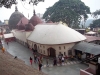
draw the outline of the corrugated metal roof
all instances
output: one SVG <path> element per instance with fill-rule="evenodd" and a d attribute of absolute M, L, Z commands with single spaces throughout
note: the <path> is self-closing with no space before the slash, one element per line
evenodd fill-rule
<path fill-rule="evenodd" d="M 93 36 L 89 36 L 85 35 L 86 39 L 87 37 L 86 41 L 89 42 L 97 40 L 100 40 L 100 37 Z"/>
<path fill-rule="evenodd" d="M 0 22 L 0 26 L 3 25 L 7 25 L 4 23 Z"/>
<path fill-rule="evenodd" d="M 83 52 L 84 52 L 96 55 L 100 54 L 100 45 L 95 44 L 91 43 L 83 42 L 81 42 L 77 44 L 72 48 Z"/>

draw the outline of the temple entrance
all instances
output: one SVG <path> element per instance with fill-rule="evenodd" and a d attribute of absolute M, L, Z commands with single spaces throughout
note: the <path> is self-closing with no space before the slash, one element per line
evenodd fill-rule
<path fill-rule="evenodd" d="M 53 48 L 49 48 L 47 49 L 48 51 L 48 56 L 52 57 L 56 57 L 56 50 Z"/>
<path fill-rule="evenodd" d="M 37 46 L 38 45 L 34 44 L 34 50 L 32 51 L 37 52 Z"/>

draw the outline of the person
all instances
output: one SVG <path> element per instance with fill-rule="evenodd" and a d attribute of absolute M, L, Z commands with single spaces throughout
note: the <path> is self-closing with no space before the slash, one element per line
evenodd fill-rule
<path fill-rule="evenodd" d="M 38 55 L 37 59 L 37 63 L 38 65 L 40 61 L 40 57 Z"/>
<path fill-rule="evenodd" d="M 17 59 L 17 56 L 15 56 L 14 59 Z"/>
<path fill-rule="evenodd" d="M 5 48 L 3 46 L 2 48 L 2 52 L 4 53 L 5 52 Z"/>
<path fill-rule="evenodd" d="M 56 66 L 57 66 L 57 61 L 56 57 L 53 61 L 53 65 Z"/>
<path fill-rule="evenodd" d="M 47 57 L 46 62 L 48 68 L 49 65 L 49 59 Z"/>
<path fill-rule="evenodd" d="M 86 53 L 83 53 L 82 56 L 82 62 L 85 62 L 86 58 Z"/>
<path fill-rule="evenodd" d="M 7 40 L 7 44 L 8 46 L 8 42 Z"/>
<path fill-rule="evenodd" d="M 59 60 L 59 64 L 62 65 L 62 62 L 60 58 Z"/>
<path fill-rule="evenodd" d="M 40 61 L 43 62 L 43 56 L 41 54 L 40 58 Z"/>
<path fill-rule="evenodd" d="M 64 57 L 66 60 L 68 58 L 66 54 Z"/>
<path fill-rule="evenodd" d="M 30 56 L 30 62 L 32 66 L 32 62 L 33 60 Z"/>
<path fill-rule="evenodd" d="M 81 55 L 82 54 L 78 53 L 78 59 L 81 60 Z"/>
<path fill-rule="evenodd" d="M 63 56 L 61 60 L 62 60 L 63 63 L 64 61 L 64 57 Z"/>
<path fill-rule="evenodd" d="M 34 60 L 35 64 L 37 60 L 37 56 L 35 55 L 34 55 Z"/>
<path fill-rule="evenodd" d="M 39 71 L 41 71 L 42 64 L 43 63 L 39 62 Z"/>
<path fill-rule="evenodd" d="M 57 58 L 57 63 L 59 63 L 59 58 L 57 56 L 56 60 Z"/>

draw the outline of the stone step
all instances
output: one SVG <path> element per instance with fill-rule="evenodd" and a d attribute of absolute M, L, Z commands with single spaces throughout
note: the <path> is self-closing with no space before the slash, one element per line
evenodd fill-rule
<path fill-rule="evenodd" d="M 71 65 L 80 63 L 80 61 L 69 61 L 66 63 L 62 63 L 62 66 Z M 53 64 L 49 64 L 49 66 L 45 65 L 43 65 L 43 68 L 48 67 L 53 67 Z M 57 64 L 57 66 L 60 66 L 60 64 Z"/>

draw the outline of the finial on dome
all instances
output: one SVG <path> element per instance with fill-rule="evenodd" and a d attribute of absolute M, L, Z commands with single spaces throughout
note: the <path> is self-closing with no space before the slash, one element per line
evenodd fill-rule
<path fill-rule="evenodd" d="M 35 9 L 34 11 L 34 15 L 36 15 Z"/>
<path fill-rule="evenodd" d="M 15 11 L 18 11 L 17 5 L 15 5 Z"/>
<path fill-rule="evenodd" d="M 22 25 L 22 21 L 21 19 L 21 23 Z"/>
<path fill-rule="evenodd" d="M 28 14 L 28 19 L 29 17 L 29 12 Z"/>

